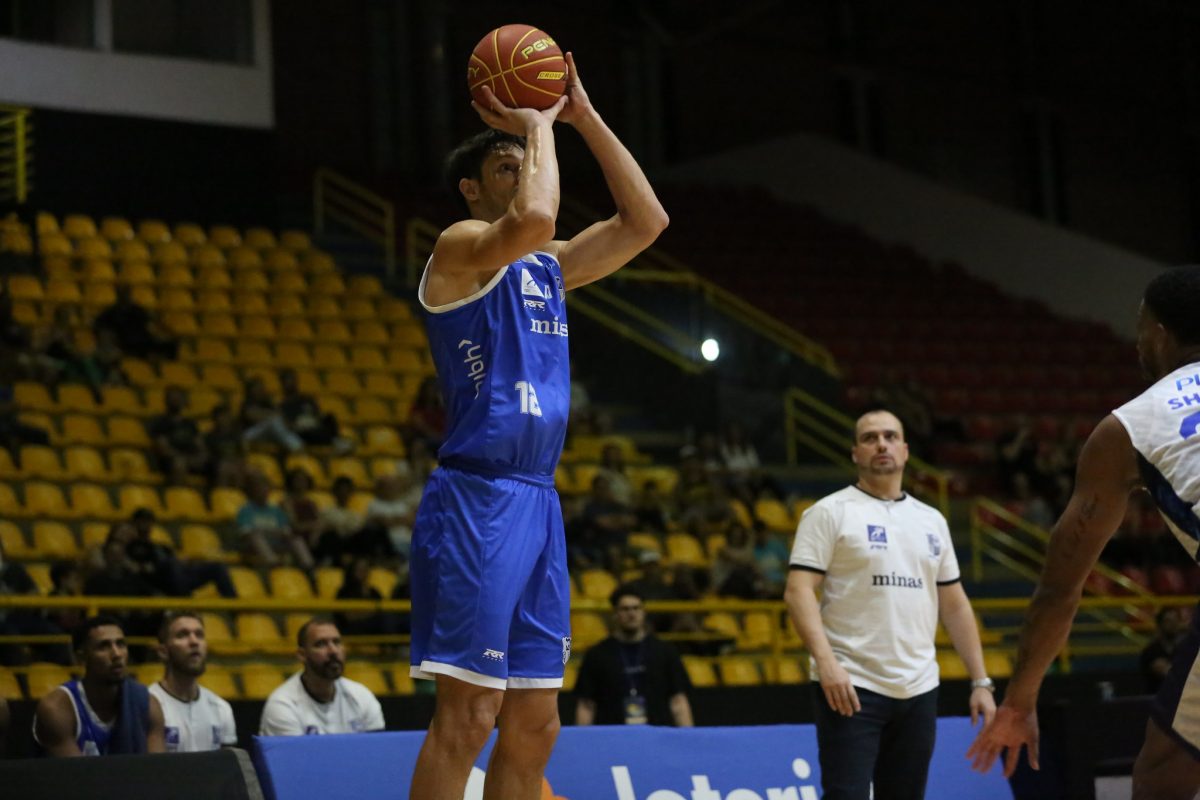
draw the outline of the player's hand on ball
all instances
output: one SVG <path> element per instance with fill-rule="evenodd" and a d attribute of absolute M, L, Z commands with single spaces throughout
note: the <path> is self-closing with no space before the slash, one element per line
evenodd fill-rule
<path fill-rule="evenodd" d="M 575 125 L 593 110 L 586 92 L 582 86 L 572 52 L 566 52 L 565 57 L 567 68 L 566 86 L 563 95 L 568 98 L 568 103 L 557 119 L 563 122 Z"/>
<path fill-rule="evenodd" d="M 487 102 L 486 107 L 473 100 L 471 104 L 485 124 L 493 128 L 518 136 L 524 136 L 541 124 L 552 123 L 567 104 L 568 98 L 565 94 L 550 107 L 540 111 L 528 108 L 512 108 L 503 104 L 487 86 L 482 86 L 482 92 Z"/>

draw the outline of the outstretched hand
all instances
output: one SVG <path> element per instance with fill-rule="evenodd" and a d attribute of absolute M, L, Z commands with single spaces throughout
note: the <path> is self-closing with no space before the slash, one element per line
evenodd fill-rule
<path fill-rule="evenodd" d="M 581 83 L 572 52 L 566 52 L 565 57 L 567 68 L 566 84 L 564 96 L 568 98 L 568 102 L 566 106 L 558 117 L 560 121 L 574 125 L 593 109 L 588 96 Z"/>
<path fill-rule="evenodd" d="M 485 124 L 493 128 L 518 136 L 525 136 L 539 124 L 552 123 L 568 104 L 568 98 L 565 93 L 555 104 L 544 110 L 525 108 L 512 108 L 501 102 L 486 84 L 481 88 L 486 100 L 486 106 L 472 100 L 471 104 Z"/>
<path fill-rule="evenodd" d="M 986 724 L 968 750 L 966 756 L 973 761 L 972 768 L 981 773 L 990 771 L 996 760 L 1005 749 L 1004 768 L 1005 777 L 1011 777 L 1016 768 L 1022 747 L 1028 746 L 1028 760 L 1033 769 L 1039 769 L 1038 752 L 1039 735 L 1036 711 L 1025 712 L 1003 705 L 997 709 L 991 724 Z"/>

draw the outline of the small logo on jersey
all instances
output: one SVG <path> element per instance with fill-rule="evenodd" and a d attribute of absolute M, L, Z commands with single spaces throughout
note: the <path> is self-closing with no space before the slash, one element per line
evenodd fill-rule
<path fill-rule="evenodd" d="M 320 732 L 318 726 L 313 725 L 309 725 L 304 727 L 304 735 L 319 735 Z"/>
<path fill-rule="evenodd" d="M 549 295 L 549 291 L 545 291 L 540 287 L 526 268 L 522 268 L 521 274 L 522 288 L 522 295 L 534 296 L 545 300 Z"/>
<path fill-rule="evenodd" d="M 165 743 L 169 750 L 173 751 L 177 749 L 180 743 L 180 731 L 178 727 L 168 726 L 164 728 L 164 735 Z"/>
<path fill-rule="evenodd" d="M 495 661 L 503 661 L 505 654 L 501 651 L 490 649 L 485 649 L 483 653 L 483 658 Z"/>
<path fill-rule="evenodd" d="M 868 525 L 867 528 L 868 541 L 872 549 L 886 549 L 887 545 L 887 535 L 884 527 L 876 525 Z"/>
<path fill-rule="evenodd" d="M 942 550 L 942 545 L 940 537 L 933 533 L 928 532 L 926 533 L 930 558 L 935 559 L 940 557 Z"/>
<path fill-rule="evenodd" d="M 879 587 L 893 587 L 919 589 L 925 588 L 923 578 L 898 575 L 894 572 L 887 575 L 872 575 L 872 586 Z"/>
<path fill-rule="evenodd" d="M 530 332 L 546 335 L 553 335 L 557 336 L 568 337 L 568 325 L 565 323 L 560 323 L 557 318 L 553 320 L 542 320 L 530 318 L 531 327 Z"/>
<path fill-rule="evenodd" d="M 560 302 L 564 300 L 565 296 L 565 290 L 563 282 L 559 274 L 555 273 L 554 278 L 557 288 L 558 298 Z"/>
<path fill-rule="evenodd" d="M 1179 431 L 1181 438 L 1185 440 L 1196 434 L 1200 426 L 1200 412 L 1196 412 L 1184 418 L 1181 422 Z"/>
<path fill-rule="evenodd" d="M 572 637 L 562 637 L 562 660 L 564 665 L 567 664 L 570 658 L 572 642 Z"/>
<path fill-rule="evenodd" d="M 222 743 L 222 734 L 220 726 L 215 725 L 211 726 L 212 740 L 212 744 L 214 748 L 220 747 Z"/>
<path fill-rule="evenodd" d="M 352 732 L 357 733 L 361 732 L 366 729 L 364 723 L 360 720 L 352 720 L 350 724 L 351 730 Z"/>
<path fill-rule="evenodd" d="M 526 308 L 530 308 L 542 311 L 546 310 L 546 305 L 544 301 L 524 299 L 524 305 Z"/>

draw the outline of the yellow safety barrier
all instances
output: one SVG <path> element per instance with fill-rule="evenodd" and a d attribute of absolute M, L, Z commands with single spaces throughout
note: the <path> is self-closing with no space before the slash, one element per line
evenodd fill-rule
<path fill-rule="evenodd" d="M 32 111 L 27 108 L 0 105 L 0 201 L 11 202 L 19 205 L 25 203 L 32 188 Z"/>

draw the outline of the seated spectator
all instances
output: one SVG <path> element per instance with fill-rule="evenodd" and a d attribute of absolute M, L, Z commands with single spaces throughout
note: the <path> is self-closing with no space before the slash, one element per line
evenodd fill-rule
<path fill-rule="evenodd" d="M 712 585 L 719 596 L 746 599 L 758 599 L 761 595 L 762 577 L 756 564 L 753 542 L 748 532 L 742 525 L 735 523 L 728 530 L 726 544 L 719 549 L 714 559 L 712 567 Z"/>
<path fill-rule="evenodd" d="M 49 436 L 44 429 L 26 424 L 19 419 L 18 414 L 19 410 L 14 400 L 12 384 L 0 384 L 0 446 L 7 450 L 15 466 L 21 468 L 20 447 L 27 444 L 48 445 L 50 441 Z"/>
<path fill-rule="evenodd" d="M 1156 615 L 1156 635 L 1141 652 L 1139 659 L 1140 667 L 1148 694 L 1157 694 L 1170 668 L 1176 649 L 1186 633 L 1187 625 L 1180 608 L 1172 607 L 1164 607 Z"/>
<path fill-rule="evenodd" d="M 782 596 L 789 569 L 790 549 L 778 536 L 773 535 L 764 525 L 758 523 L 755 527 L 753 552 L 755 565 L 762 581 L 761 590 L 762 595 L 770 599 L 778 599 Z"/>
<path fill-rule="evenodd" d="M 314 561 L 306 541 L 292 530 L 286 514 L 282 508 L 269 502 L 270 484 L 267 478 L 257 471 L 252 471 L 247 479 L 246 487 L 247 501 L 236 514 L 235 524 L 244 549 L 266 566 L 276 566 L 281 562 L 283 554 L 290 554 L 299 567 L 308 571 L 313 567 Z"/>
<path fill-rule="evenodd" d="M 237 745 L 236 727 L 231 704 L 196 682 L 205 673 L 208 651 L 204 622 L 197 613 L 185 612 L 166 614 L 158 632 L 158 655 L 165 665 L 162 679 L 150 686 L 149 692 L 160 704 L 164 717 L 166 747 L 168 752 L 207 752 Z"/>
<path fill-rule="evenodd" d="M 304 441 L 289 428 L 261 378 L 253 377 L 244 383 L 243 401 L 240 413 L 240 422 L 243 432 L 243 438 L 246 443 L 266 442 L 280 445 L 290 452 L 297 452 L 303 449 Z"/>
<path fill-rule="evenodd" d="M 294 674 L 270 695 L 263 708 L 259 734 L 265 736 L 315 735 L 362 732 L 384 730 L 385 722 L 379 701 L 366 687 L 343 676 L 346 656 L 339 629 L 331 619 L 315 617 L 299 629 L 297 637 L 297 657 L 303 665 L 303 670 Z"/>
<path fill-rule="evenodd" d="M 634 491 L 632 483 L 628 475 L 628 470 L 621 447 L 615 444 L 608 444 L 602 449 L 601 465 L 597 473 L 607 478 L 614 498 L 617 502 L 630 507 L 634 506 Z"/>
<path fill-rule="evenodd" d="M 279 407 L 280 412 L 287 427 L 308 445 L 321 446 L 333 446 L 335 453 L 347 453 L 354 449 L 353 442 L 347 438 L 339 435 L 339 423 L 332 413 L 323 413 L 314 397 L 299 391 L 296 373 L 291 369 L 285 369 L 278 374 L 283 394 Z"/>
<path fill-rule="evenodd" d="M 709 474 L 700 458 L 698 448 L 689 444 L 680 450 L 679 477 L 675 490 L 674 504 L 681 514 L 685 513 L 694 506 L 707 502 L 715 489 L 716 483 Z"/>
<path fill-rule="evenodd" d="M 77 597 L 83 595 L 84 578 L 83 570 L 79 563 L 72 561 L 58 561 L 51 566 L 50 577 L 53 587 L 48 596 L 53 597 Z M 56 633 L 67 634 L 74 630 L 87 617 L 83 608 L 57 607 L 47 610 L 46 618 L 54 627 Z M 47 659 L 57 663 L 70 664 L 70 647 L 62 645 L 58 657 Z"/>
<path fill-rule="evenodd" d="M 233 598 L 237 596 L 226 566 L 218 562 L 194 561 L 179 561 L 171 547 L 152 541 L 152 533 L 156 519 L 152 510 L 141 508 L 135 511 L 131 518 L 136 534 L 134 540 L 126 545 L 126 555 L 138 569 L 140 576 L 160 593 L 171 596 L 181 597 L 188 596 L 195 590 L 208 583 L 213 583 L 222 597 Z"/>
<path fill-rule="evenodd" d="M 393 475 L 378 478 L 375 485 L 375 496 L 368 505 L 366 511 L 366 527 L 376 526 L 386 531 L 392 553 L 408 561 L 410 557 L 412 530 L 416 509 L 404 496 L 408 481 L 399 476 Z"/>
<path fill-rule="evenodd" d="M 313 481 L 308 472 L 299 467 L 289 469 L 285 476 L 285 494 L 279 505 L 287 516 L 290 530 L 311 546 L 319 536 L 320 520 L 320 512 L 315 502 L 309 495 L 313 487 Z"/>
<path fill-rule="evenodd" d="M 1037 445 L 1033 437 L 1033 429 L 1027 416 L 1021 415 L 1016 418 L 1012 428 L 1000 435 L 996 443 L 997 450 L 996 463 L 1000 482 L 1005 492 L 1012 494 L 1014 490 L 1014 478 L 1019 472 L 1031 477 L 1036 471 Z"/>
<path fill-rule="evenodd" d="M 638 554 L 638 562 L 641 569 L 641 576 L 625 584 L 629 590 L 639 595 L 647 602 L 676 599 L 674 590 L 666 579 L 666 574 L 662 567 L 661 555 L 652 549 Z M 650 614 L 648 621 L 651 630 L 660 631 L 670 631 L 673 624 L 673 614 Z"/>
<path fill-rule="evenodd" d="M 623 556 L 629 534 L 636 526 L 637 518 L 630 508 L 617 501 L 612 492 L 610 483 L 606 477 L 598 474 L 593 478 L 591 495 L 582 512 L 582 529 L 584 537 L 584 548 L 590 551 L 592 561 L 616 573 L 621 570 Z"/>
<path fill-rule="evenodd" d="M 346 549 L 347 544 L 362 527 L 365 520 L 361 514 L 350 508 L 350 502 L 355 490 L 353 482 L 349 477 L 339 476 L 332 484 L 331 492 L 335 502 L 320 511 L 316 537 L 310 544 L 315 560 L 324 565 L 338 563 Z"/>
<path fill-rule="evenodd" d="M 171 484 L 185 484 L 191 474 L 204 475 L 209 467 L 209 459 L 204 440 L 195 422 L 184 414 L 189 401 L 186 391 L 180 386 L 168 386 L 164 393 L 164 413 L 150 420 L 146 428 L 152 443 L 151 457 L 155 469 L 164 474 Z"/>
<path fill-rule="evenodd" d="M 71 680 L 54 689 L 39 701 L 34 715 L 33 738 L 44 753 L 51 757 L 160 753 L 166 750 L 163 712 L 158 700 L 150 695 L 148 689 L 126 673 L 129 656 L 123 626 L 114 617 L 98 616 L 86 620 L 73 634 L 72 643 L 84 670 L 84 678 Z"/>
<path fill-rule="evenodd" d="M 428 376 L 422 382 L 410 410 L 407 425 L 407 445 L 411 450 L 414 440 L 422 440 L 430 450 L 435 451 L 440 447 L 446 433 L 446 414 L 440 389 L 435 376 Z"/>
<path fill-rule="evenodd" d="M 369 559 L 357 556 L 344 570 L 343 582 L 336 595 L 337 600 L 366 600 L 379 601 L 383 599 L 381 593 L 368 583 L 371 566 Z M 340 612 L 333 617 L 339 630 L 346 635 L 375 635 L 387 633 L 381 613 L 372 611 Z"/>
<path fill-rule="evenodd" d="M 137 568 L 127 556 L 126 547 L 132 541 L 127 539 L 134 531 L 131 524 L 114 525 L 102 547 L 103 567 L 89 576 L 84 583 L 84 595 L 124 597 L 147 597 L 157 594 L 155 587 L 138 574 Z M 153 636 L 158 626 L 158 615 L 154 612 L 136 610 L 113 615 L 130 634 L 140 636 Z"/>
<path fill-rule="evenodd" d="M 0 608 L 0 635 L 23 636 L 59 633 L 38 610 L 21 608 L 7 609 Z M 0 541 L 0 595 L 28 595 L 35 596 L 40 594 L 38 588 L 24 567 L 20 564 L 6 560 L 2 543 Z M 24 645 L 4 644 L 0 646 L 0 664 L 11 665 L 19 665 L 29 662 Z"/>
<path fill-rule="evenodd" d="M 658 483 L 653 480 L 647 480 L 644 484 L 635 504 L 634 509 L 637 519 L 637 527 L 642 530 L 649 530 L 659 533 L 666 533 L 670 527 L 672 516 L 668 500 L 662 495 Z"/>
<path fill-rule="evenodd" d="M 128 285 L 118 284 L 116 288 L 116 302 L 99 313 L 93 321 L 93 329 L 99 341 L 102 331 L 111 332 L 119 348 L 127 355 L 142 359 L 171 360 L 177 357 L 178 344 L 147 310 L 133 300 Z"/>
<path fill-rule="evenodd" d="M 11 297 L 6 291 L 0 291 L 0 361 L 7 365 L 13 372 L 13 377 L 17 379 L 38 377 L 33 363 L 32 346 L 32 336 L 29 330 L 14 318 Z"/>
<path fill-rule="evenodd" d="M 246 459 L 246 445 L 236 419 L 228 405 L 223 403 L 214 408 L 212 414 L 212 427 L 204 436 L 204 447 L 208 458 L 207 471 L 210 487 L 237 487 L 243 484 L 247 467 Z"/>

